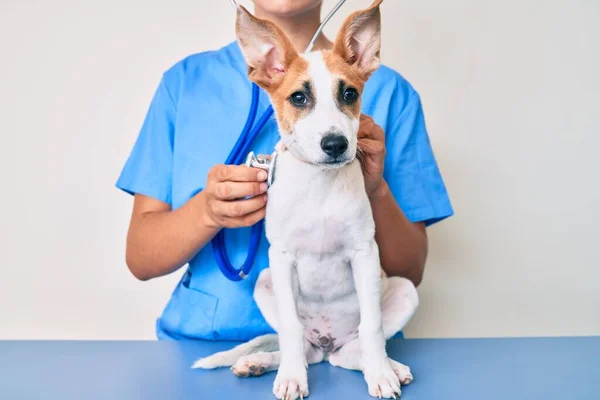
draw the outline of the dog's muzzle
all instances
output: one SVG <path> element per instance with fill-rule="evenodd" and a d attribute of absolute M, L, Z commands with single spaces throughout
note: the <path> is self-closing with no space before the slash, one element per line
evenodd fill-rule
<path fill-rule="evenodd" d="M 260 155 L 256 156 L 254 152 L 250 152 L 247 157 L 245 165 L 248 167 L 252 167 L 257 168 L 264 170 L 268 173 L 267 182 L 269 188 L 272 184 L 274 179 L 274 175 L 277 153 L 275 150 L 270 156 L 266 156 Z"/>

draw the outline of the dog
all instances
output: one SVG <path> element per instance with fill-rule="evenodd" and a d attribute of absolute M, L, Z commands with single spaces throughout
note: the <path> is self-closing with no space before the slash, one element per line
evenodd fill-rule
<path fill-rule="evenodd" d="M 282 30 L 271 22 L 256 18 L 240 5 L 236 20 L 236 36 L 248 66 L 248 77 L 267 92 L 274 108 L 280 136 L 277 146 L 276 179 L 269 189 L 265 223 L 266 235 L 270 243 L 269 256 L 270 267 L 262 271 L 255 286 L 254 298 L 264 318 L 277 334 L 263 335 L 229 350 L 195 361 L 193 368 L 229 367 L 240 377 L 256 376 L 277 370 L 272 392 L 278 400 L 308 397 L 307 364 L 328 361 L 331 365 L 363 372 L 371 397 L 396 398 L 401 395 L 401 384 L 408 384 L 413 379 L 409 367 L 387 358 L 386 341 L 400 331 L 412 317 L 418 306 L 418 295 L 412 281 L 398 277 L 387 277 L 381 267 L 375 236 L 375 225 L 360 164 L 357 136 L 361 111 L 361 94 L 365 83 L 380 64 L 380 0 L 376 0 L 369 8 L 354 12 L 344 21 L 331 50 L 298 54 Z"/>

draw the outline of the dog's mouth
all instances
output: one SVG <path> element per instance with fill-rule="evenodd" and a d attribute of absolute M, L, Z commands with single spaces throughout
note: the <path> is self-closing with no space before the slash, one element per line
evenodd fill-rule
<path fill-rule="evenodd" d="M 324 160 L 317 163 L 319 165 L 328 166 L 326 167 L 332 168 L 336 168 L 344 166 L 352 162 L 353 161 L 353 157 L 347 157 L 341 156 L 343 157 L 329 158 Z"/>

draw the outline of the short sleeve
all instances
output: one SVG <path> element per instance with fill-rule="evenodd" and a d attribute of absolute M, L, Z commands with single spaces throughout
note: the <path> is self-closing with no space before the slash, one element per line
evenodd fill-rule
<path fill-rule="evenodd" d="M 176 114 L 176 105 L 168 90 L 163 77 L 154 95 L 136 141 L 117 181 L 116 186 L 129 194 L 142 194 L 157 199 L 171 205 L 171 193 L 173 158 L 174 126 Z"/>
<path fill-rule="evenodd" d="M 432 149 L 426 128 L 423 110 L 419 95 L 413 91 L 406 105 L 395 119 L 391 120 L 390 125 L 386 131 L 386 161 L 384 171 L 384 176 L 393 195 L 408 219 L 412 222 L 423 222 L 427 227 L 453 215 L 453 209 Z"/>

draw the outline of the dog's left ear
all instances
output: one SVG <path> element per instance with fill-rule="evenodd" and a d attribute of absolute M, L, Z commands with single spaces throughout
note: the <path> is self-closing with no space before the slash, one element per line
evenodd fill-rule
<path fill-rule="evenodd" d="M 379 67 L 380 63 L 381 33 L 381 20 L 380 5 L 383 0 L 376 0 L 369 8 L 352 13 L 344 22 L 335 40 L 333 48 L 333 52 L 338 54 L 349 64 L 358 68 L 367 78 Z"/>
<path fill-rule="evenodd" d="M 236 35 L 240 48 L 249 67 L 248 74 L 250 79 L 266 90 L 273 89 L 281 82 L 283 75 L 298 55 L 289 39 L 279 27 L 270 21 L 260 19 L 255 17 L 242 6 L 239 6 L 237 11 L 236 28 Z"/>

